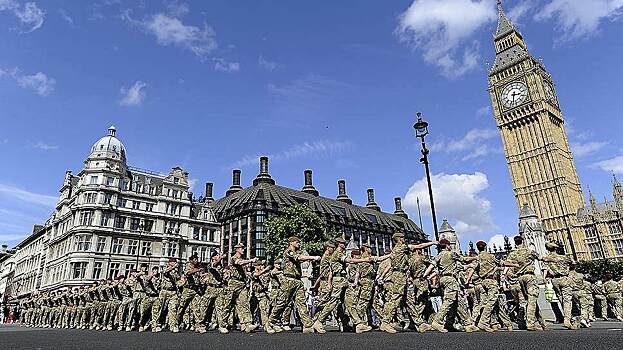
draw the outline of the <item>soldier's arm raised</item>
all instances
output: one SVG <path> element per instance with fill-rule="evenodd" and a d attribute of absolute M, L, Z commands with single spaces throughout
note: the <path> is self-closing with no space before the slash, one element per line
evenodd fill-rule
<path fill-rule="evenodd" d="M 319 256 L 315 256 L 299 255 L 297 259 L 299 262 L 312 261 L 318 261 L 322 258 Z"/>
<path fill-rule="evenodd" d="M 439 243 L 438 241 L 429 241 L 431 242 L 427 242 L 418 244 L 409 244 L 408 247 L 412 250 L 424 249 L 430 247 Z"/>

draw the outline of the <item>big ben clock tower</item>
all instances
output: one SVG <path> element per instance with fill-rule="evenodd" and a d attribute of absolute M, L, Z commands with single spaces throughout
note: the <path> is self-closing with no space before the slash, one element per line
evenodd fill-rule
<path fill-rule="evenodd" d="M 495 61 L 489 73 L 489 91 L 491 96 L 495 120 L 502 137 L 507 162 L 518 209 L 527 204 L 535 211 L 541 220 L 548 239 L 564 243 L 566 254 L 581 260 L 590 259 L 585 246 L 583 232 L 574 228 L 575 218 L 578 209 L 584 205 L 583 194 L 565 130 L 563 117 L 556 94 L 552 77 L 540 62 L 531 56 L 522 35 L 505 15 L 499 0 L 498 0 L 499 20 L 494 38 L 496 54 Z"/>

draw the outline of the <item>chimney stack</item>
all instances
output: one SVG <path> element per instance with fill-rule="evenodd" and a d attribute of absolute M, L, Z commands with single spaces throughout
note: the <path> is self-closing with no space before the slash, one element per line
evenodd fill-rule
<path fill-rule="evenodd" d="M 408 215 L 403 211 L 400 197 L 395 197 L 394 199 L 395 205 L 395 209 L 394 214 L 405 218 L 408 218 Z"/>
<path fill-rule="evenodd" d="M 240 184 L 240 180 L 241 170 L 237 169 L 233 169 L 232 180 L 232 184 L 226 193 L 226 196 L 239 192 L 242 188 Z"/>
<path fill-rule="evenodd" d="M 304 187 L 302 188 L 302 192 L 317 196 L 319 195 L 319 192 L 314 188 L 313 183 L 312 170 L 309 170 L 309 169 L 304 171 Z"/>
<path fill-rule="evenodd" d="M 269 173 L 269 161 L 268 157 L 264 156 L 260 157 L 260 172 L 256 178 L 253 182 L 254 186 L 261 183 L 266 183 L 274 185 L 276 183 L 275 182 L 271 177 Z"/>
<path fill-rule="evenodd" d="M 352 201 L 348 196 L 346 192 L 346 185 L 345 180 L 341 179 L 339 180 L 338 181 L 338 193 L 337 200 L 348 204 L 352 204 Z"/>
<path fill-rule="evenodd" d="M 206 182 L 205 184 L 205 188 L 204 199 L 207 201 L 213 201 L 213 185 L 215 185 L 211 182 Z"/>
<path fill-rule="evenodd" d="M 368 204 L 367 202 L 366 207 L 375 210 L 380 211 L 380 207 L 375 203 L 374 193 L 374 189 L 371 188 L 367 190 Z"/>

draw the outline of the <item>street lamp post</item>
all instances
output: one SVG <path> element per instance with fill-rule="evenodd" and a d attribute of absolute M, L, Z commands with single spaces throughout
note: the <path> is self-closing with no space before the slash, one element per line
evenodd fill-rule
<path fill-rule="evenodd" d="M 431 210 L 433 225 L 435 236 L 435 240 L 439 242 L 439 236 L 437 224 L 436 214 L 434 204 L 433 194 L 430 173 L 428 157 L 429 151 L 426 146 L 425 142 L 425 138 L 428 134 L 428 123 L 422 120 L 421 113 L 417 111 L 417 122 L 413 125 L 416 132 L 416 137 L 421 138 L 422 154 L 422 158 L 420 158 L 420 162 L 424 164 L 425 168 L 426 175 L 428 187 Z"/>
<path fill-rule="evenodd" d="M 141 246 L 142 242 L 142 238 L 143 228 L 144 227 L 142 222 L 141 222 L 138 227 L 139 231 L 139 236 L 137 248 L 136 259 L 136 268 L 138 271 L 139 267 L 139 259 Z"/>

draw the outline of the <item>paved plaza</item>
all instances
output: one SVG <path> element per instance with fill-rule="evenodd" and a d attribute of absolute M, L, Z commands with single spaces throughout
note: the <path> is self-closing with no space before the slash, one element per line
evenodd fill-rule
<path fill-rule="evenodd" d="M 165 332 L 154 334 L 150 333 L 55 329 L 40 329 L 6 325 L 0 326 L 0 343 L 3 349 L 185 349 L 256 349 L 260 350 L 275 349 L 380 349 L 384 350 L 421 348 L 426 349 L 472 349 L 476 348 L 491 349 L 581 349 L 597 350 L 604 349 L 620 349 L 623 342 L 623 324 L 619 322 L 595 322 L 592 328 L 575 331 L 565 331 L 556 325 L 552 325 L 552 330 L 545 332 L 530 332 L 522 331 L 489 333 L 481 332 L 467 334 L 454 332 L 444 334 L 433 332 L 422 334 L 411 332 L 391 335 L 380 332 L 373 332 L 364 334 L 340 333 L 336 330 L 323 335 L 314 334 L 306 335 L 296 332 L 269 335 L 264 333 L 248 334 L 237 332 L 224 335 L 214 332 L 199 334 L 188 332 L 176 334 Z"/>

